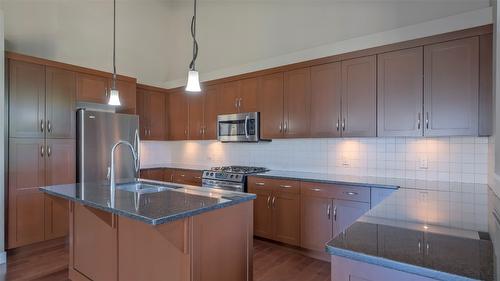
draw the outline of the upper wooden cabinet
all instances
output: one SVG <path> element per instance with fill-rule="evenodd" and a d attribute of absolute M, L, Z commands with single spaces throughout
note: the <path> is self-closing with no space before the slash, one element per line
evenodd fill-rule
<path fill-rule="evenodd" d="M 166 99 L 166 93 L 140 88 L 137 89 L 137 101 L 140 124 L 141 139 L 146 140 L 166 140 L 167 129 L 166 122 L 167 124 L 166 109 L 167 104 Z"/>
<path fill-rule="evenodd" d="M 266 139 L 280 138 L 283 137 L 283 103 L 284 105 L 283 94 L 284 89 L 283 80 L 283 73 L 277 73 L 259 77 L 258 97 L 257 95 L 258 107 L 260 114 L 261 138 Z"/>
<path fill-rule="evenodd" d="M 341 67 L 341 62 L 322 65 L 311 67 L 311 99 L 310 122 L 310 137 L 337 137 L 341 136 L 340 126 L 341 114 L 341 96 L 342 90 Z"/>
<path fill-rule="evenodd" d="M 218 100 L 217 110 L 219 114 L 229 114 L 245 112 L 253 112 L 257 111 L 257 102 L 258 78 L 249 78 L 247 79 L 239 80 L 225 83 L 220 86 L 221 88 L 217 98 Z"/>
<path fill-rule="evenodd" d="M 77 99 L 78 101 L 98 103 L 104 104 L 108 102 L 108 97 L 109 83 L 108 78 L 100 76 L 83 73 L 77 73 Z"/>
<path fill-rule="evenodd" d="M 217 110 L 217 106 L 218 94 L 220 91 L 220 85 L 211 85 L 213 86 L 208 86 L 203 89 L 204 101 L 204 111 L 203 134 L 203 139 L 208 140 L 213 140 L 217 139 L 217 116 L 219 113 Z"/>
<path fill-rule="evenodd" d="M 311 75 L 310 68 L 303 68 L 284 73 L 284 113 L 283 130 L 285 137 L 292 138 L 297 138 L 308 137 L 310 132 L 310 123 L 311 85 Z"/>
<path fill-rule="evenodd" d="M 423 131 L 423 117 L 422 113 L 423 107 L 423 47 L 414 48 L 385 53 L 378 56 L 378 136 L 421 136 Z"/>
<path fill-rule="evenodd" d="M 131 81 L 117 80 L 116 83 L 116 87 L 119 92 L 120 101 L 122 105 L 116 108 L 116 112 L 120 113 L 131 114 L 137 114 L 136 105 L 136 90 L 137 88 L 136 83 Z M 109 89 L 112 85 L 111 79 L 109 82 Z"/>
<path fill-rule="evenodd" d="M 424 107 L 425 121 L 424 132 L 426 136 L 478 135 L 478 127 L 479 55 L 479 37 L 472 37 L 463 39 L 425 46 L 424 51 Z"/>
<path fill-rule="evenodd" d="M 75 138 L 76 130 L 76 119 L 75 115 L 76 109 L 76 73 L 71 71 L 50 67 L 46 67 L 46 136 L 49 138 Z"/>
<path fill-rule="evenodd" d="M 168 121 L 168 128 L 169 140 L 188 140 L 188 103 L 186 95 L 183 91 L 179 91 L 168 94 L 168 112 L 169 116 Z"/>
<path fill-rule="evenodd" d="M 201 93 L 197 93 L 187 94 L 188 106 L 188 118 L 189 122 L 188 131 L 188 139 L 193 140 L 203 140 L 204 118 L 204 103 L 205 95 L 202 91 Z"/>
<path fill-rule="evenodd" d="M 376 60 L 376 56 L 368 56 L 349 60 L 342 61 L 341 65 L 342 71 L 342 118 L 341 122 L 342 136 L 347 137 L 372 137 L 376 136 L 376 102 L 377 98 L 376 91 L 376 77 L 377 73 Z"/>
<path fill-rule="evenodd" d="M 9 60 L 9 83 L 9 137 L 20 137 L 43 138 L 45 134 L 45 67 L 41 65 L 19 61 Z"/>

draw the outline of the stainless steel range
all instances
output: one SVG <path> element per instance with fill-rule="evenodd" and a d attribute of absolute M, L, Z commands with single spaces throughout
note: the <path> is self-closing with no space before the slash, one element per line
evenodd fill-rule
<path fill-rule="evenodd" d="M 202 186 L 204 187 L 221 189 L 233 191 L 243 192 L 247 192 L 247 176 L 253 174 L 262 173 L 268 171 L 268 169 L 261 167 L 235 166 L 226 166 L 222 167 L 215 167 L 210 169 L 203 172 L 202 181 Z"/>

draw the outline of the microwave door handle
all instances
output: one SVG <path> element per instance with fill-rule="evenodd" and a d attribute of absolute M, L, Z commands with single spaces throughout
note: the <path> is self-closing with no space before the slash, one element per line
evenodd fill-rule
<path fill-rule="evenodd" d="M 245 118 L 244 128 L 245 134 L 245 136 L 248 140 L 249 136 L 248 131 L 248 127 L 247 123 L 248 124 L 249 117 L 248 114 Z"/>

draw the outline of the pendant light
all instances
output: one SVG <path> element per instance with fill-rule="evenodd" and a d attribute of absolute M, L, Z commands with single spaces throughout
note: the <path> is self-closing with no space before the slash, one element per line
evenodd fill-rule
<path fill-rule="evenodd" d="M 196 18 L 197 4 L 197 0 L 194 0 L 194 14 L 192 18 L 191 25 L 191 35 L 193 39 L 193 57 L 191 62 L 189 66 L 188 79 L 187 84 L 185 90 L 189 92 L 201 92 L 200 84 L 199 79 L 199 74 L 195 67 L 195 63 L 198 53 L 198 44 L 196 40 Z"/>
<path fill-rule="evenodd" d="M 116 50 L 116 0 L 113 0 L 113 71 L 112 82 L 112 86 L 110 91 L 108 104 L 111 105 L 116 106 L 120 106 L 121 104 L 119 97 L 119 92 L 116 87 L 116 55 L 115 56 Z"/>

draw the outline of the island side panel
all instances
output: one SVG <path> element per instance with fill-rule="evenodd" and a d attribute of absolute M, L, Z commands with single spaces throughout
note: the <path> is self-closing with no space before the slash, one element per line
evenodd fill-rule
<path fill-rule="evenodd" d="M 224 280 L 241 281 L 253 281 L 253 200 L 233 206 L 205 213 L 190 218 L 192 251 L 192 281 L 198 281 Z"/>
<path fill-rule="evenodd" d="M 190 281 L 190 253 L 188 219 L 183 219 L 155 226 L 121 216 L 118 216 L 118 229 L 119 277 L 119 281 L 154 280 L 164 280 L 168 275 L 168 280 L 175 281 Z"/>

